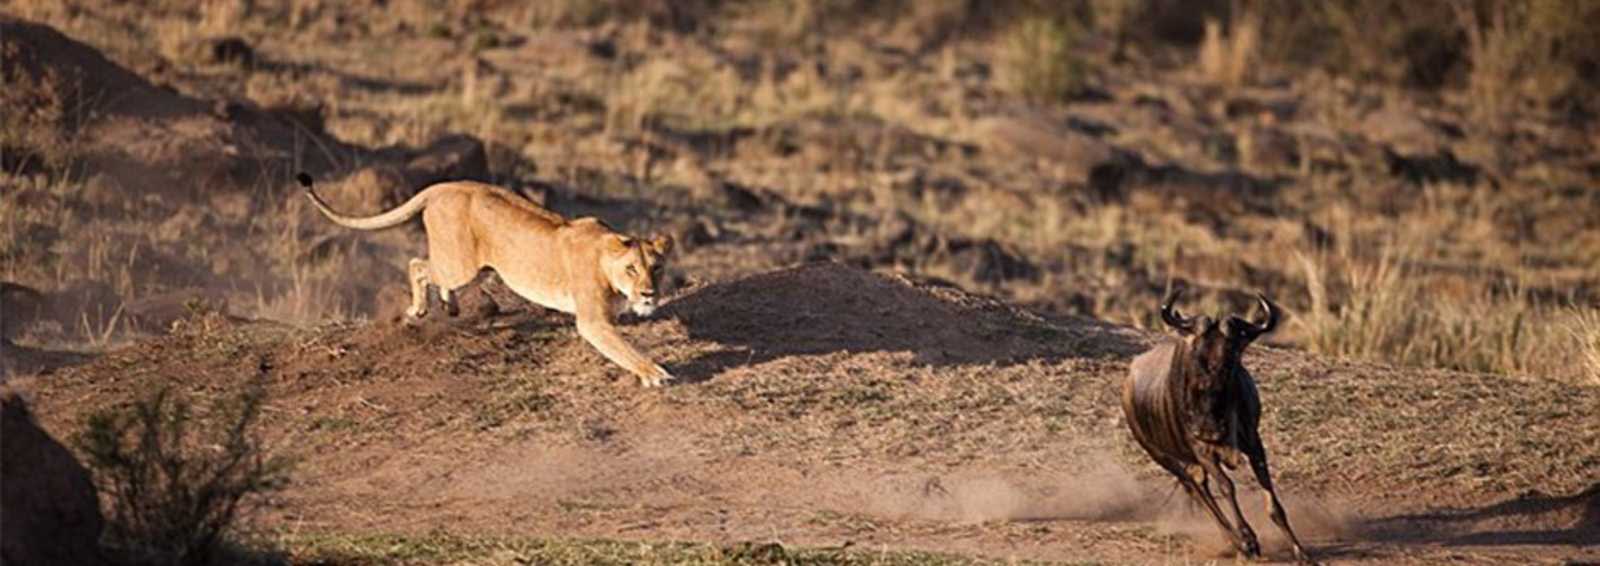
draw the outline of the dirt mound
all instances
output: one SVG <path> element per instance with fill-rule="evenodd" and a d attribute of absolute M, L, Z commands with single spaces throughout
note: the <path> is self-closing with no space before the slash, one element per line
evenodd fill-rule
<path fill-rule="evenodd" d="M 315 170 L 330 168 L 332 156 L 356 153 L 321 131 L 311 130 L 293 112 L 259 108 L 251 102 L 232 100 L 204 101 L 152 83 L 105 57 L 100 51 L 44 25 L 8 18 L 0 20 L 1 75 L 9 87 L 0 104 L 22 115 L 23 119 L 8 125 L 0 142 L 17 147 L 19 155 L 39 154 L 39 160 L 57 168 L 80 163 L 90 172 L 107 174 L 130 192 L 175 194 L 191 198 L 221 190 L 254 189 L 264 176 L 290 168 L 290 162 Z M 301 149 L 308 143 L 322 154 Z"/>
<path fill-rule="evenodd" d="M 683 336 L 690 344 L 677 346 L 690 361 L 668 364 L 690 382 L 709 379 L 726 370 L 790 356 L 839 353 L 910 352 L 919 365 L 1006 364 L 1073 357 L 1125 356 L 1139 349 L 1139 339 L 1124 330 L 1090 324 L 1057 324 L 996 300 L 942 285 L 916 282 L 897 275 L 883 275 L 836 263 L 814 263 L 696 288 L 664 305 L 654 318 L 625 324 L 629 334 L 657 336 L 640 342 L 641 347 L 664 336 Z M 529 368 L 577 364 L 608 371 L 615 369 L 575 335 L 570 318 L 517 300 L 510 306 L 499 306 L 494 277 L 481 277 L 463 294 L 492 308 L 465 307 L 461 316 L 448 318 L 438 309 L 424 320 L 405 323 L 394 321 L 332 329 L 323 340 L 328 346 L 308 353 L 300 343 L 271 355 L 288 373 L 361 377 L 378 376 L 427 378 L 441 362 L 459 371 L 489 364 Z M 671 356 L 674 347 L 657 354 Z"/>
<path fill-rule="evenodd" d="M 158 87 L 107 59 L 96 49 L 69 38 L 53 28 L 0 15 L 0 72 L 13 96 L 24 96 L 29 108 L 39 109 L 51 107 L 67 110 L 62 117 L 69 127 L 76 127 L 76 122 L 97 112 L 138 115 L 146 117 L 173 116 L 202 112 L 203 106 L 200 102 Z"/>
<path fill-rule="evenodd" d="M 754 356 L 764 359 L 788 355 L 836 352 L 911 351 L 919 363 L 932 364 L 1013 362 L 1036 358 L 1125 352 L 1129 345 L 1108 334 L 1096 339 L 1050 324 L 1034 315 L 992 299 L 969 294 L 952 287 L 914 282 L 901 276 L 884 276 L 834 263 L 817 263 L 757 275 L 700 289 L 665 306 L 661 314 L 682 321 L 690 337 L 748 348 Z"/>
<path fill-rule="evenodd" d="M 104 525 L 93 486 L 87 471 L 68 450 L 35 423 L 25 402 L 13 392 L 0 393 L 0 436 L 5 440 L 0 446 L 0 476 L 5 477 L 0 492 L 0 514 L 5 518 L 0 532 L 0 562 L 19 565 L 36 564 L 105 564 L 97 543 Z"/>

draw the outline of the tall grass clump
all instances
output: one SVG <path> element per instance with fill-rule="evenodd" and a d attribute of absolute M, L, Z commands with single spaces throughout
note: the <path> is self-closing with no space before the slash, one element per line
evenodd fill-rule
<path fill-rule="evenodd" d="M 1374 261 L 1362 261 L 1351 257 L 1315 258 L 1301 253 L 1298 258 L 1304 271 L 1310 298 L 1309 311 L 1297 319 L 1305 327 L 1307 348 L 1323 354 L 1408 366 L 1557 379 L 1576 383 L 1600 381 L 1600 315 L 1592 309 L 1537 304 L 1523 289 L 1478 289 L 1461 298 L 1430 288 L 1412 266 L 1416 261 L 1402 252 L 1387 250 Z"/>
<path fill-rule="evenodd" d="M 1600 308 L 1576 310 L 1570 318 L 1568 328 L 1572 338 L 1577 347 L 1578 356 L 1575 361 L 1580 367 L 1584 380 L 1590 384 L 1600 386 Z"/>
<path fill-rule="evenodd" d="M 77 443 L 101 493 L 108 502 L 107 544 L 135 564 L 195 566 L 235 561 L 227 553 L 246 505 L 255 497 L 280 489 L 287 481 L 287 460 L 267 455 L 252 430 L 260 414 L 264 393 L 258 385 L 236 398 L 222 400 L 198 416 L 189 403 L 164 389 L 127 406 L 105 409 L 92 414 Z"/>
<path fill-rule="evenodd" d="M 1079 32 L 1071 23 L 1061 18 L 1035 16 L 1021 18 L 1006 32 L 1000 45 L 999 68 L 1003 87 L 1013 94 L 1036 103 L 1058 102 L 1065 99 L 1082 89 L 1086 74 L 1086 65 L 1074 52 Z"/>
<path fill-rule="evenodd" d="M 1247 83 L 1258 58 L 1259 36 L 1259 22 L 1254 16 L 1244 15 L 1234 17 L 1225 35 L 1219 20 L 1207 19 L 1205 23 L 1205 35 L 1199 48 L 1198 62 L 1201 73 L 1209 81 L 1227 87 L 1237 87 Z"/>
<path fill-rule="evenodd" d="M 1310 297 L 1309 313 L 1297 318 L 1308 330 L 1308 345 L 1312 350 L 1328 355 L 1366 359 L 1389 359 L 1406 356 L 1410 337 L 1417 332 L 1420 321 L 1408 316 L 1410 304 L 1418 294 L 1416 286 L 1407 281 L 1399 263 L 1390 257 L 1383 257 L 1374 265 L 1353 265 L 1347 259 L 1341 267 L 1329 259 L 1299 254 L 1298 258 L 1304 270 Z M 1329 280 L 1332 275 L 1342 276 L 1340 280 Z M 1332 274 L 1328 271 L 1343 269 Z"/>
<path fill-rule="evenodd" d="M 1581 83 L 1583 76 L 1593 74 L 1582 69 L 1600 59 L 1600 43 L 1592 24 L 1600 15 L 1600 6 L 1587 0 L 1510 0 L 1502 2 L 1453 4 L 1459 25 L 1465 34 L 1470 65 L 1469 89 L 1481 118 L 1498 119 L 1524 101 L 1545 104 L 1570 94 L 1589 90 Z"/>

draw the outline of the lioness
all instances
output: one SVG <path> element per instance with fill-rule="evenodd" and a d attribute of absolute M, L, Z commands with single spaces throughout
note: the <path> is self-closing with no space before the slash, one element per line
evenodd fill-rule
<path fill-rule="evenodd" d="M 578 333 L 609 360 L 634 373 L 645 387 L 657 386 L 674 379 L 666 370 L 625 341 L 613 324 L 622 297 L 636 314 L 646 317 L 655 310 L 657 284 L 666 254 L 674 247 L 671 237 L 659 236 L 646 241 L 619 234 L 591 216 L 570 221 L 501 187 L 466 181 L 438 183 L 428 187 L 395 209 L 370 217 L 349 217 L 333 211 L 312 189 L 311 176 L 301 172 L 297 177 L 312 203 L 327 217 L 341 226 L 364 230 L 377 230 L 397 226 L 421 212 L 428 244 L 428 259 L 412 258 L 408 265 L 413 299 L 406 315 L 417 318 L 426 315 L 428 284 L 436 285 L 447 313 L 454 317 L 459 311 L 451 293 L 473 280 L 484 266 L 495 270 L 510 289 L 537 305 L 576 315 Z"/>

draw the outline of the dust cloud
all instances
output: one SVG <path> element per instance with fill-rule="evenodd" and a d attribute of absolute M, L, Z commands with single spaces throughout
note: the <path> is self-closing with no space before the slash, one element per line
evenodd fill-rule
<path fill-rule="evenodd" d="M 1284 491 L 1279 485 L 1279 495 L 1291 526 L 1303 544 L 1309 547 L 1334 541 L 1347 540 L 1361 522 L 1361 517 L 1352 509 L 1342 503 Z M 1232 554 L 1231 544 L 1203 507 L 1194 503 L 1174 487 L 1170 503 L 1162 509 L 1154 522 L 1159 533 L 1179 536 L 1189 539 L 1200 553 L 1223 555 Z M 1257 535 L 1264 553 L 1271 555 L 1289 552 L 1290 546 L 1287 538 L 1269 518 L 1266 493 L 1236 474 L 1234 478 L 1240 507 L 1248 523 Z M 1232 521 L 1231 510 L 1219 494 L 1218 502 L 1226 516 Z"/>
<path fill-rule="evenodd" d="M 997 521 L 1065 521 L 1150 523 L 1159 533 L 1189 539 L 1201 553 L 1228 554 L 1231 547 L 1205 509 L 1192 502 L 1168 476 L 1146 474 L 1119 463 L 1108 453 L 1094 453 L 1078 457 L 1086 464 L 1077 472 L 1043 474 L 1029 470 L 975 470 L 945 476 L 925 477 L 919 483 L 907 481 L 874 500 L 870 512 L 901 518 L 970 523 Z M 1360 521 L 1359 515 L 1342 504 L 1284 490 L 1280 485 L 1280 495 L 1293 528 L 1304 544 L 1346 539 Z M 1265 495 L 1247 474 L 1233 473 L 1240 506 L 1268 554 L 1288 550 L 1288 541 L 1269 518 Z M 1231 519 L 1231 512 L 1218 494 L 1220 504 Z"/>
<path fill-rule="evenodd" d="M 1154 519 L 1159 508 L 1159 487 L 1145 483 L 1106 455 L 1097 453 L 1081 458 L 1088 464 L 1079 472 L 1043 474 L 1027 470 L 977 470 L 941 477 L 924 478 L 919 484 L 902 486 L 877 498 L 873 511 L 887 515 L 931 520 L 965 522 L 1073 520 L 1082 521 L 1129 521 Z"/>

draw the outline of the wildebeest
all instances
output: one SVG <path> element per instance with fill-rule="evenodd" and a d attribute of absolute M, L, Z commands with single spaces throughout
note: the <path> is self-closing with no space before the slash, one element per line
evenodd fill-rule
<path fill-rule="evenodd" d="M 1272 521 L 1287 535 L 1297 560 L 1312 563 L 1291 528 L 1272 483 L 1264 447 L 1258 433 L 1261 402 L 1254 379 L 1241 364 L 1242 352 L 1253 340 L 1273 330 L 1280 320 L 1280 310 L 1262 294 L 1257 296 L 1266 320 L 1256 323 L 1231 314 L 1224 321 L 1205 316 L 1185 317 L 1172 307 L 1182 292 L 1176 288 L 1161 302 L 1160 318 L 1180 334 L 1181 339 L 1161 344 L 1133 359 L 1123 391 L 1123 409 L 1134 438 L 1159 465 L 1176 477 L 1187 494 L 1206 509 L 1238 550 L 1249 558 L 1260 555 L 1259 541 L 1239 510 L 1233 483 L 1222 468 L 1235 469 L 1241 455 L 1247 458 L 1258 482 L 1265 491 Z M 1231 506 L 1234 525 L 1225 518 L 1208 486 L 1213 479 Z"/>

